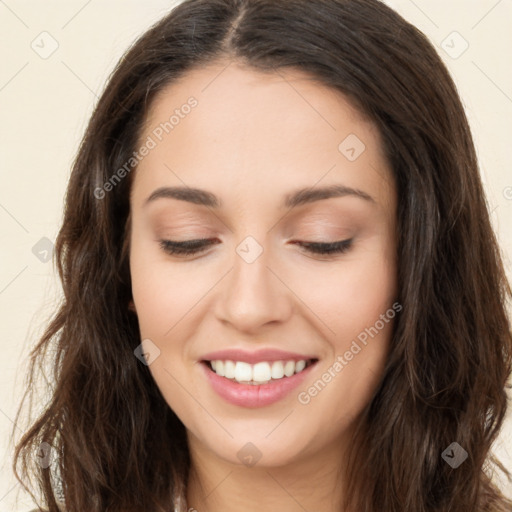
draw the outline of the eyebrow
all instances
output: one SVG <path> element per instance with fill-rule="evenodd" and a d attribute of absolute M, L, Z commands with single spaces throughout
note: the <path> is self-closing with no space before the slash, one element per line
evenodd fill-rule
<path fill-rule="evenodd" d="M 291 208 L 305 204 L 336 197 L 354 196 L 372 203 L 376 203 L 375 199 L 366 192 L 339 184 L 335 184 L 327 186 L 312 188 L 305 188 L 299 189 L 285 196 L 283 207 Z M 184 201 L 217 209 L 222 206 L 222 201 L 213 193 L 200 189 L 196 188 L 176 186 L 177 187 L 161 187 L 155 190 L 146 200 L 144 206 L 160 198 L 170 198 Z"/>

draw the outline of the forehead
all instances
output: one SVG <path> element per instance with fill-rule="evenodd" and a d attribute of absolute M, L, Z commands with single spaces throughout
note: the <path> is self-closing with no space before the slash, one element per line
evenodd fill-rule
<path fill-rule="evenodd" d="M 133 187 L 149 193 L 159 183 L 198 186 L 219 192 L 220 197 L 228 190 L 241 194 L 287 190 L 301 186 L 313 186 L 321 180 L 323 185 L 340 182 L 355 188 L 370 188 L 377 191 L 389 182 L 390 174 L 376 127 L 366 118 L 339 92 L 320 83 L 299 70 L 280 70 L 264 73 L 228 60 L 192 70 L 160 91 L 151 104 L 140 138 L 140 145 L 151 138 L 153 147 L 138 165 Z"/>
<path fill-rule="evenodd" d="M 316 133 L 316 138 L 340 135 L 347 126 L 358 126 L 366 131 L 375 129 L 372 122 L 351 104 L 342 93 L 321 83 L 317 79 L 298 69 L 278 69 L 272 72 L 263 72 L 234 61 L 221 61 L 202 67 L 192 69 L 160 91 L 152 101 L 146 117 L 145 131 L 169 120 L 170 116 L 184 106 L 191 97 L 196 98 L 199 108 L 193 108 L 196 127 L 203 121 L 215 117 L 216 124 L 210 127 L 209 133 L 219 133 L 223 130 L 229 130 L 233 136 L 241 135 L 238 130 L 243 127 L 248 134 L 251 124 L 257 131 L 266 126 L 268 128 L 285 125 L 295 128 L 291 133 L 281 133 L 278 142 L 284 144 L 290 140 L 290 136 Z M 267 141 L 275 139 L 274 131 L 267 131 Z M 172 130 L 175 134 L 179 130 L 176 124 Z"/>

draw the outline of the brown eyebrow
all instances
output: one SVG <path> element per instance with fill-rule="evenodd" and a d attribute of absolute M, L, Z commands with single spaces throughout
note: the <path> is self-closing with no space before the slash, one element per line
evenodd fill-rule
<path fill-rule="evenodd" d="M 214 194 L 197 188 L 183 187 L 180 186 L 176 187 L 162 187 L 155 190 L 145 201 L 145 205 L 159 198 L 171 198 L 209 207 L 214 208 L 219 208 L 222 203 Z"/>
<path fill-rule="evenodd" d="M 363 191 L 342 185 L 338 184 L 328 186 L 313 188 L 306 188 L 300 189 L 286 196 L 285 199 L 284 206 L 290 208 L 320 200 L 336 197 L 353 196 L 363 199 L 370 202 L 376 203 L 373 197 Z"/>
<path fill-rule="evenodd" d="M 354 196 L 370 202 L 376 203 L 373 197 L 363 191 L 342 185 L 335 184 L 330 186 L 311 188 L 305 188 L 297 190 L 292 193 L 285 196 L 283 207 L 290 208 L 317 201 L 337 197 Z M 222 206 L 222 202 L 217 196 L 210 192 L 196 188 L 176 186 L 177 187 L 162 187 L 155 190 L 145 201 L 145 205 L 159 198 L 171 198 L 209 207 L 217 209 Z"/>

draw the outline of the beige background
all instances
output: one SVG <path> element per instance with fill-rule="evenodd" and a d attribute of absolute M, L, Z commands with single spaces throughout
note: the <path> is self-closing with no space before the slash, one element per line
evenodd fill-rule
<path fill-rule="evenodd" d="M 22 388 L 28 351 L 37 340 L 61 292 L 51 262 L 44 262 L 44 236 L 54 242 L 60 224 L 63 200 L 71 163 L 87 121 L 108 76 L 119 57 L 134 39 L 169 10 L 176 2 L 160 0 L 75 0 L 47 1 L 0 0 L 1 67 L 0 72 L 0 172 L 1 176 L 0 199 L 0 305 L 2 334 L 0 342 L 3 355 L 0 362 L 0 510 L 30 510 L 32 503 L 23 493 L 19 492 L 19 503 L 14 503 L 20 489 L 10 472 L 12 447 L 8 442 Z M 512 131 L 512 72 L 509 63 L 512 46 L 512 2 L 507 0 L 394 0 L 388 3 L 429 36 L 453 74 L 466 107 L 475 138 L 493 220 L 502 247 L 509 278 L 512 274 L 512 152 L 510 138 Z M 494 451 L 512 471 L 512 411 Z M 38 258 L 32 251 L 37 242 L 39 247 Z M 512 496 L 510 484 L 506 492 Z"/>

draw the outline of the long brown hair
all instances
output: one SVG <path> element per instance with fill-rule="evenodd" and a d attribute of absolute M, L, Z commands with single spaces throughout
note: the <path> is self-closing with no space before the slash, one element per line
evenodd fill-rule
<path fill-rule="evenodd" d="M 512 342 L 507 307 L 511 294 L 490 220 L 468 122 L 452 79 L 427 37 L 378 0 L 186 0 L 145 33 L 120 60 L 94 110 L 75 161 L 67 191 L 64 219 L 56 243 L 56 264 L 63 288 L 63 302 L 31 355 L 28 388 L 17 416 L 17 422 L 27 397 L 35 395 L 35 380 L 44 363 L 50 367 L 51 396 L 16 446 L 13 465 L 17 478 L 36 488 L 49 512 L 57 512 L 59 491 L 69 512 L 169 511 L 177 498 L 184 500 L 190 463 L 184 426 L 165 401 L 146 367 L 133 354 L 141 340 L 136 315 L 129 310 L 131 290 L 127 243 L 130 186 L 136 166 L 117 173 L 133 157 L 148 108 L 156 93 L 190 70 L 226 57 L 265 72 L 294 67 L 342 93 L 378 126 L 398 189 L 398 299 L 404 309 L 396 321 L 392 347 L 380 385 L 364 412 L 349 464 L 351 469 L 345 505 L 359 512 L 504 512 L 512 507 L 490 479 L 496 464 L 510 480 L 510 474 L 489 451 L 502 426 L 507 407 L 506 384 L 512 370 Z M 451 445 L 468 453 L 462 467 L 454 469 L 442 455 Z M 36 451 L 54 454 L 53 464 L 37 464 Z"/>

